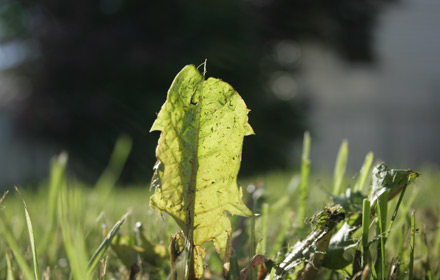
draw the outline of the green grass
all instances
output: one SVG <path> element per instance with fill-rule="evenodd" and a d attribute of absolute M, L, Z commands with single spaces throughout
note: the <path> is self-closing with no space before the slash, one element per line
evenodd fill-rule
<path fill-rule="evenodd" d="M 304 135 L 303 146 L 302 158 L 301 165 L 301 169 L 300 173 L 301 175 L 299 189 L 299 195 L 298 216 L 297 221 L 298 219 L 298 226 L 303 229 L 304 226 L 304 222 L 306 211 L 307 200 L 308 192 L 308 187 L 310 174 L 311 162 L 309 157 L 310 155 L 311 139 L 310 135 L 307 130 Z"/>
<path fill-rule="evenodd" d="M 98 181 L 94 188 L 66 175 L 67 155 L 56 157 L 51 163 L 51 173 L 47 182 L 43 182 L 39 188 L 29 190 L 22 186 L 20 194 L 12 190 L 0 202 L 0 279 L 129 279 L 136 271 L 138 279 L 167 279 L 171 272 L 168 249 L 170 237 L 179 231 L 174 221 L 167 215 L 163 215 L 149 208 L 148 199 L 151 194 L 147 185 L 115 187 L 121 169 L 132 145 L 124 138 L 118 144 L 108 168 Z M 341 147 L 333 178 L 330 173 L 314 173 L 313 168 L 292 171 L 272 173 L 241 181 L 254 184 L 253 197 L 246 190 L 244 200 L 257 215 L 252 218 L 232 217 L 234 249 L 231 258 L 231 279 L 239 279 L 238 273 L 255 253 L 263 254 L 277 265 L 294 244 L 305 238 L 312 231 L 313 221 L 304 219 L 307 223 L 301 224 L 297 216 L 311 217 L 315 213 L 322 211 L 324 206 L 333 204 L 330 193 L 344 193 L 346 187 L 367 193 L 370 188 L 370 171 L 372 164 L 372 155 L 368 155 L 358 177 L 344 176 L 348 147 Z M 354 251 L 360 250 L 364 274 L 382 279 L 388 279 L 392 270 L 396 271 L 397 279 L 440 279 L 440 266 L 437 261 L 440 257 L 439 206 L 435 196 L 440 176 L 439 169 L 432 166 L 420 169 L 421 178 L 406 188 L 404 193 L 388 203 L 379 200 L 379 207 L 371 206 L 368 200 L 360 204 L 359 213 L 369 213 L 375 209 L 377 215 L 365 216 L 359 222 L 360 229 L 351 237 L 361 242 L 343 254 L 355 256 Z M 206 249 L 205 279 L 222 279 L 222 265 L 212 245 Z M 316 275 L 316 279 L 342 279 L 343 275 L 350 273 L 351 264 L 345 269 L 330 269 L 322 267 Z M 248 274 L 256 280 L 258 268 Z M 308 178 L 306 187 L 300 183 L 304 177 Z M 395 267 L 396 259 L 400 265 Z"/>
<path fill-rule="evenodd" d="M 341 145 L 339 150 L 335 164 L 334 173 L 334 180 L 333 195 L 338 195 L 341 193 L 343 186 L 344 181 L 343 180 L 344 178 L 347 165 L 348 155 L 349 151 L 348 150 L 348 141 L 344 140 Z"/>

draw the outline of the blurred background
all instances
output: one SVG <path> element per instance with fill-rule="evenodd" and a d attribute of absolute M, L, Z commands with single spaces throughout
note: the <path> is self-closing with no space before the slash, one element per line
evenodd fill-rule
<path fill-rule="evenodd" d="M 257 135 L 245 138 L 241 174 L 248 175 L 274 170 L 293 168 L 301 162 L 299 154 L 303 132 L 310 129 L 312 137 L 312 165 L 322 168 L 332 168 L 341 141 L 348 138 L 350 145 L 349 171 L 358 170 L 367 152 L 374 151 L 375 157 L 401 168 L 440 163 L 440 71 L 439 0 L 243 0 L 187 1 L 80 0 L 56 1 L 52 0 L 22 1 L 2 0 L 0 4 L 0 187 L 36 182 L 47 176 L 50 158 L 64 149 L 68 151 L 71 170 L 82 180 L 93 181 L 105 169 L 116 140 L 121 135 L 127 135 L 133 140 L 133 149 L 122 175 L 123 182 L 149 184 L 155 159 L 154 153 L 159 134 L 148 132 L 166 97 L 166 93 L 175 75 L 187 64 L 199 65 L 207 58 L 207 75 L 223 79 L 237 89 L 251 110 L 249 120 Z"/>

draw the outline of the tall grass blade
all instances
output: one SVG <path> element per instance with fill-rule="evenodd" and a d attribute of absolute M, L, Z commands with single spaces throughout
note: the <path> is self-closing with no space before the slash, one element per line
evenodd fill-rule
<path fill-rule="evenodd" d="M 36 280 L 40 280 L 40 275 L 38 261 L 37 251 L 36 249 L 34 236 L 32 224 L 30 216 L 25 201 L 22 197 L 20 191 L 15 185 L 15 189 L 22 199 L 23 204 L 24 206 L 26 221 L 30 242 L 33 260 L 34 273 L 35 277 Z"/>
<path fill-rule="evenodd" d="M 268 252 L 266 252 L 267 244 L 268 229 L 269 211 L 269 205 L 268 203 L 264 203 L 262 207 L 261 225 L 261 229 L 260 230 L 263 236 L 261 242 L 258 243 L 258 245 L 256 253 L 259 254 L 264 255 Z"/>
<path fill-rule="evenodd" d="M 368 243 L 369 237 L 370 214 L 370 202 L 367 198 L 363 200 L 362 222 L 362 238 L 363 258 L 363 267 L 370 265 L 369 258 L 370 255 Z"/>
<path fill-rule="evenodd" d="M 250 251 L 249 261 L 250 263 L 252 259 L 254 255 L 255 257 L 256 243 L 256 238 L 255 221 L 257 214 L 254 213 L 250 220 L 251 224 L 250 229 Z M 256 280 L 256 269 L 251 269 L 249 275 L 249 279 L 252 280 Z M 254 199 L 254 205 L 253 210 L 255 209 L 256 205 L 256 199 Z"/>
<path fill-rule="evenodd" d="M 337 159 L 335 163 L 334 176 L 334 184 L 333 195 L 337 196 L 341 193 L 342 189 L 343 179 L 345 174 L 348 155 L 349 150 L 348 149 L 348 141 L 344 140 L 341 145 L 337 156 Z"/>
<path fill-rule="evenodd" d="M 101 175 L 96 183 L 95 187 L 101 197 L 106 198 L 109 194 L 115 185 L 119 177 L 131 151 L 132 147 L 132 141 L 130 137 L 126 135 L 121 135 L 117 140 L 108 165 L 105 170 Z"/>
<path fill-rule="evenodd" d="M 69 211 L 71 215 L 74 214 L 78 215 L 80 209 L 73 207 L 68 207 L 76 204 L 74 199 L 78 199 L 77 195 L 73 190 L 69 194 L 69 201 L 67 201 L 67 197 L 65 185 L 64 185 L 60 192 L 58 203 L 58 219 L 60 226 L 66 255 L 70 265 L 71 270 L 70 279 L 86 280 L 91 278 L 87 272 L 87 260 L 84 236 L 79 225 L 76 220 L 72 218 L 69 222 L 69 216 L 67 212 Z"/>
<path fill-rule="evenodd" d="M 65 181 L 65 175 L 68 158 L 67 152 L 62 152 L 61 154 L 53 158 L 51 162 L 50 182 L 49 186 L 48 207 L 48 216 L 51 227 L 55 223 L 56 219 L 57 203 L 58 193 Z"/>
<path fill-rule="evenodd" d="M 399 198 L 392 215 L 389 226 L 388 227 L 388 231 L 387 229 L 385 240 L 388 239 L 389 235 L 391 232 L 392 227 L 397 216 L 397 214 L 404 196 L 405 192 L 407 188 L 407 186 L 405 186 L 402 190 L 400 194 Z"/>
<path fill-rule="evenodd" d="M 129 214 L 130 213 L 125 213 L 119 221 L 118 220 L 94 253 L 90 259 L 88 263 L 88 271 L 90 275 L 96 267 L 103 256 L 107 250 L 111 245 L 111 243 L 113 239 L 119 231 L 126 219 Z"/>
<path fill-rule="evenodd" d="M 426 259 L 427 260 L 423 261 L 423 265 L 425 272 L 425 279 L 430 280 L 432 280 L 432 271 L 430 261 L 430 249 L 427 238 L 425 228 L 422 232 L 423 243 L 424 243 L 426 251 Z"/>
<path fill-rule="evenodd" d="M 307 130 L 304 135 L 303 146 L 302 156 L 301 173 L 300 185 L 299 189 L 300 193 L 299 197 L 298 220 L 298 225 L 301 230 L 304 226 L 304 222 L 306 210 L 307 197 L 308 193 L 308 185 L 310 173 L 310 168 L 311 164 L 310 159 L 310 153 L 311 139 L 310 134 Z"/>
<path fill-rule="evenodd" d="M 15 279 L 13 270 L 12 265 L 12 263 L 11 258 L 12 258 L 11 254 L 9 250 L 6 250 L 5 255 L 7 266 L 7 276 L 6 280 L 13 280 Z"/>
<path fill-rule="evenodd" d="M 412 211 L 411 216 L 411 232 L 410 251 L 410 257 L 408 271 L 408 279 L 411 280 L 413 279 L 414 273 L 414 259 L 415 239 L 416 230 L 415 217 L 415 211 Z"/>
<path fill-rule="evenodd" d="M 46 232 L 44 237 L 39 247 L 41 252 L 45 252 L 50 243 L 53 238 L 54 230 L 56 225 L 57 211 L 57 207 L 58 195 L 61 188 L 62 184 L 65 184 L 65 174 L 68 158 L 67 152 L 62 152 L 61 154 L 51 160 L 50 178 L 48 196 L 48 200 Z"/>
<path fill-rule="evenodd" d="M 404 260 L 403 256 L 404 249 L 405 233 L 406 229 L 405 225 L 403 225 L 401 230 L 400 231 L 398 243 L 398 258 L 401 262 L 402 261 Z"/>
<path fill-rule="evenodd" d="M 405 200 L 407 201 L 402 201 L 399 208 L 401 213 L 409 213 L 411 208 L 413 205 L 414 201 L 415 201 L 417 196 L 415 192 L 414 192 L 406 197 L 408 197 L 409 198 Z M 397 218 L 396 216 L 394 223 L 396 228 L 401 228 L 405 227 L 409 222 L 410 224 L 410 217 L 409 219 L 407 215 L 401 215 Z"/>
<path fill-rule="evenodd" d="M 28 264 L 23 254 L 21 253 L 19 244 L 18 243 L 6 222 L 6 218 L 4 216 L 3 212 L 0 212 L 0 222 L 2 229 L 3 237 L 9 247 L 11 251 L 14 256 L 19 268 L 25 279 L 34 279 L 34 276 L 32 270 Z"/>
<path fill-rule="evenodd" d="M 274 213 L 275 212 L 285 210 L 290 201 L 290 199 L 286 196 L 284 196 L 277 201 L 270 205 L 270 212 Z"/>
<path fill-rule="evenodd" d="M 363 192 L 365 184 L 373 162 L 374 156 L 373 152 L 369 152 L 366 156 L 363 164 L 360 170 L 360 172 L 358 180 L 354 188 L 355 191 Z"/>
<path fill-rule="evenodd" d="M 283 245 L 286 235 L 286 233 L 289 227 L 289 210 L 285 210 L 283 214 L 281 215 L 282 217 L 282 221 L 286 221 L 282 223 L 282 226 L 278 233 L 275 243 L 273 245 L 272 250 L 270 254 L 271 257 L 275 258 L 277 254 L 281 249 Z"/>
<path fill-rule="evenodd" d="M 232 254 L 230 259 L 231 263 L 231 267 L 228 280 L 239 280 L 240 278 L 240 270 L 237 257 L 235 254 Z"/>
<path fill-rule="evenodd" d="M 0 206 L 2 203 L 9 191 L 7 189 L 3 194 L 1 198 L 0 199 Z"/>
<path fill-rule="evenodd" d="M 388 194 L 387 191 L 378 198 L 377 208 L 378 214 L 378 223 L 377 230 L 380 237 L 380 243 L 378 248 L 377 269 L 379 278 L 383 280 L 385 279 L 386 268 L 385 265 L 385 242 L 386 234 L 385 232 L 387 216 Z"/>
<path fill-rule="evenodd" d="M 435 235 L 433 243 L 433 247 L 432 248 L 433 252 L 435 252 L 435 255 L 434 255 L 437 259 L 440 258 L 440 229 L 438 228 Z M 440 207 L 438 208 L 437 219 L 437 224 L 440 225 Z"/>

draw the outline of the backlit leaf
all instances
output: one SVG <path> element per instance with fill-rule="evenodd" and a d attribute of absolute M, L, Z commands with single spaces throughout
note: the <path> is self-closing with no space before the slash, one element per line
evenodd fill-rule
<path fill-rule="evenodd" d="M 227 267 L 230 249 L 231 224 L 225 212 L 235 215 L 250 216 L 251 212 L 241 200 L 242 192 L 236 181 L 240 165 L 243 137 L 254 133 L 248 122 L 248 109 L 239 95 L 229 84 L 214 78 L 205 79 L 193 65 L 184 67 L 174 80 L 168 93 L 167 100 L 161 109 L 150 131 L 162 131 L 156 151 L 157 162 L 152 182 L 155 192 L 150 201 L 150 206 L 171 215 L 182 229 L 186 237 L 193 241 L 194 246 L 193 253 L 196 278 L 200 278 L 203 271 L 203 261 L 204 251 L 201 245 L 212 240 L 216 249 Z"/>

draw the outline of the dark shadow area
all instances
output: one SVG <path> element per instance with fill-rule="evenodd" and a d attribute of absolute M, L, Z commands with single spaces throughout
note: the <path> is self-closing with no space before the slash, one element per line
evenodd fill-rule
<path fill-rule="evenodd" d="M 172 1 L 90 0 L 64 1 L 42 0 L 38 1 L 4 1 L 0 4 L 1 44 L 13 43 L 25 49 L 23 59 L 3 69 L 25 78 L 29 84 L 27 96 L 19 101 L 14 114 L 14 133 L 20 137 L 44 142 L 59 149 L 67 149 L 74 171 L 84 179 L 96 178 L 106 164 L 116 139 L 120 134 L 128 134 L 133 140 L 133 150 L 123 174 L 124 180 L 145 182 L 151 175 L 158 135 L 147 133 L 166 97 L 166 93 L 174 77 L 185 64 L 199 64 L 208 59 L 207 75 L 220 78 L 235 87 L 252 111 L 249 117 L 257 136 L 248 137 L 244 144 L 242 174 L 286 168 L 293 163 L 290 150 L 293 143 L 302 137 L 304 130 L 308 129 L 307 116 L 310 100 L 292 80 L 280 78 L 277 73 L 288 72 L 293 76 L 301 74 L 301 41 L 314 41 L 332 48 L 348 61 L 374 62 L 373 38 L 372 34 L 378 13 L 388 1 L 345 0 L 289 1 L 254 0 L 242 1 L 233 0 L 211 1 Z"/>

